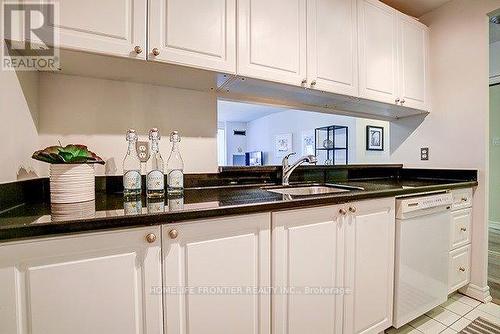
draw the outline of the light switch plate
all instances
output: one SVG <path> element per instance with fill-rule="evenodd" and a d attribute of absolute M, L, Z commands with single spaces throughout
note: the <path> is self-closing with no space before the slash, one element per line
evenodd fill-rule
<path fill-rule="evenodd" d="M 429 148 L 427 147 L 423 148 L 421 148 L 421 160 L 425 161 L 429 160 Z"/>
<path fill-rule="evenodd" d="M 150 153 L 149 146 L 149 142 L 145 141 L 137 141 L 136 144 L 136 150 L 138 155 L 141 162 L 145 162 L 149 159 Z"/>

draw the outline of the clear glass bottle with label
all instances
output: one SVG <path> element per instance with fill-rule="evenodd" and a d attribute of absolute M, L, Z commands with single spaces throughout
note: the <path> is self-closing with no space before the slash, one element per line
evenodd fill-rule
<path fill-rule="evenodd" d="M 164 197 L 165 192 L 164 181 L 164 162 L 159 151 L 159 147 L 160 135 L 158 129 L 154 128 L 149 131 L 149 138 L 151 142 L 151 154 L 146 164 L 146 180 L 147 198 L 159 198 Z"/>
<path fill-rule="evenodd" d="M 167 191 L 169 195 L 177 195 L 182 194 L 184 189 L 183 182 L 183 174 L 184 164 L 180 152 L 179 147 L 180 137 L 178 131 L 173 131 L 170 136 L 170 140 L 172 143 L 172 150 L 168 159 L 167 164 L 167 184 L 168 186 Z"/>
<path fill-rule="evenodd" d="M 123 162 L 123 178 L 124 196 L 130 197 L 140 195 L 142 191 L 141 176 L 141 164 L 136 149 L 136 143 L 138 138 L 136 133 L 134 129 L 129 129 L 126 134 L 126 139 L 128 143 L 128 150 Z"/>

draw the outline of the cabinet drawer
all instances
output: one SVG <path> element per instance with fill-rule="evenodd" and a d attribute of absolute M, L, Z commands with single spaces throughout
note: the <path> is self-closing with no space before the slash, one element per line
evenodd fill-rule
<path fill-rule="evenodd" d="M 451 214 L 452 219 L 451 219 L 450 242 L 450 251 L 466 245 L 470 243 L 471 228 L 472 216 L 472 208 L 467 208 L 469 209 L 465 209 L 454 211 Z"/>
<path fill-rule="evenodd" d="M 469 283 L 470 279 L 470 245 L 468 245 L 450 252 L 449 274 L 448 281 L 449 279 L 448 285 L 450 293 L 455 291 Z"/>
<path fill-rule="evenodd" d="M 472 188 L 467 188 L 465 189 L 460 189 L 452 190 L 453 199 L 452 210 L 462 209 L 471 207 L 472 205 L 472 201 L 473 193 Z"/>

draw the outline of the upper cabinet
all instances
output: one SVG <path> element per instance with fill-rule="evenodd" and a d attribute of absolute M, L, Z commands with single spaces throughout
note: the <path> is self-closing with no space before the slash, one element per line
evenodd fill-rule
<path fill-rule="evenodd" d="M 238 5 L 238 74 L 261 79 L 296 85 L 306 84 L 306 0 L 239 0 Z"/>
<path fill-rule="evenodd" d="M 426 110 L 429 108 L 428 77 L 428 28 L 424 25 L 412 18 L 402 14 L 398 14 L 398 31 L 399 35 L 398 39 L 399 77 L 399 92 L 398 97 L 400 100 L 400 104 L 409 107 Z"/>
<path fill-rule="evenodd" d="M 236 73 L 236 0 L 150 0 L 149 2 L 148 59 L 230 73 Z"/>
<path fill-rule="evenodd" d="M 398 92 L 397 37 L 397 12 L 392 8 L 384 4 L 377 0 L 358 0 L 359 58 L 359 93 L 360 97 L 387 103 L 395 103 Z"/>
<path fill-rule="evenodd" d="M 429 110 L 428 75 L 428 28 L 416 20 L 398 12 L 392 8 L 376 0 L 358 0 L 359 58 L 359 73 L 360 97 L 387 103 L 394 103 L 398 105 L 424 110 Z"/>
<path fill-rule="evenodd" d="M 82 1 L 78 0 L 59 1 L 59 25 L 50 14 L 48 15 L 49 25 L 54 26 L 59 29 L 59 46 L 63 48 L 76 49 L 89 52 L 142 59 L 146 59 L 146 0 L 109 0 L 105 1 L 95 0 Z"/>
<path fill-rule="evenodd" d="M 358 96 L 357 35 L 356 0 L 308 0 L 307 5 L 307 84 L 312 88 L 335 93 Z"/>

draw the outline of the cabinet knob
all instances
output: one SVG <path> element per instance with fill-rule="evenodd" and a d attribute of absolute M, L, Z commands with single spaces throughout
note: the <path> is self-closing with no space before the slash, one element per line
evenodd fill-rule
<path fill-rule="evenodd" d="M 465 197 L 464 196 L 461 200 L 464 202 L 467 202 L 468 199 Z"/>
<path fill-rule="evenodd" d="M 301 82 L 302 86 L 303 85 L 307 84 L 307 79 L 303 79 Z"/>
<path fill-rule="evenodd" d="M 176 239 L 178 236 L 178 231 L 175 229 L 173 229 L 168 232 L 170 233 L 168 233 L 170 238 L 172 239 Z"/>
<path fill-rule="evenodd" d="M 310 85 L 312 87 L 316 85 L 316 80 L 313 80 Z"/>
<path fill-rule="evenodd" d="M 158 56 L 160 53 L 159 49 L 158 48 L 154 48 L 152 49 L 152 53 L 154 56 Z"/>
<path fill-rule="evenodd" d="M 339 214 L 344 215 L 348 214 L 347 213 L 347 210 L 343 208 L 340 208 L 339 210 Z"/>
<path fill-rule="evenodd" d="M 462 267 L 461 268 L 460 266 L 459 271 L 464 272 L 466 271 L 466 269 Z"/>
<path fill-rule="evenodd" d="M 400 102 L 400 98 L 396 98 L 395 101 L 396 104 Z"/>
<path fill-rule="evenodd" d="M 156 235 L 152 233 L 150 233 L 146 235 L 146 241 L 149 243 L 154 243 L 156 240 Z"/>
<path fill-rule="evenodd" d="M 405 99 L 401 99 L 401 102 L 400 102 L 402 106 L 405 102 Z"/>
<path fill-rule="evenodd" d="M 142 48 L 139 46 L 135 46 L 134 50 L 137 54 L 141 54 L 142 52 Z"/>
<path fill-rule="evenodd" d="M 356 207 L 349 207 L 349 211 L 352 213 L 355 213 L 357 211 Z"/>
<path fill-rule="evenodd" d="M 462 227 L 461 230 L 461 231 L 466 232 L 467 230 L 467 228 L 466 227 Z"/>

